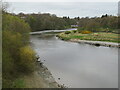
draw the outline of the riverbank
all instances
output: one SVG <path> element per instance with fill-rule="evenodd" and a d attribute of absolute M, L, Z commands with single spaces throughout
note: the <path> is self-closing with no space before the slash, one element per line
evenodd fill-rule
<path fill-rule="evenodd" d="M 71 42 L 75 42 L 87 44 L 98 46 L 102 46 L 111 47 L 118 47 L 119 48 L 120 47 L 118 43 L 107 42 L 97 41 L 90 41 L 84 40 L 74 39 L 70 39 Z"/>
<path fill-rule="evenodd" d="M 24 76 L 23 79 L 25 83 L 25 87 L 30 88 L 63 88 L 63 86 L 57 83 L 51 73 L 46 66 L 43 65 L 43 63 L 37 61 L 36 64 L 36 66 L 34 72 L 29 75 Z"/>
<path fill-rule="evenodd" d="M 108 33 L 94 33 L 86 34 L 76 33 L 72 32 L 68 34 L 65 34 L 65 32 L 63 33 L 61 33 L 56 36 L 63 40 L 74 42 L 82 43 L 98 46 L 102 46 L 111 47 L 115 47 L 119 48 L 120 46 L 118 42 L 119 42 L 118 38 L 118 34 Z"/>
<path fill-rule="evenodd" d="M 46 30 L 34 32 L 31 32 L 28 34 L 33 35 L 38 35 L 36 34 L 40 35 L 38 34 L 49 33 L 58 33 L 62 32 L 69 31 L 77 30 L 77 28 L 68 28 L 70 29 L 60 30 Z"/>

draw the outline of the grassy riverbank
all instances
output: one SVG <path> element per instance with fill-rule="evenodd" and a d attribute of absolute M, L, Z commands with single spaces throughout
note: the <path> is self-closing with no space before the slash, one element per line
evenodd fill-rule
<path fill-rule="evenodd" d="M 100 32 L 96 32 L 94 33 L 90 32 L 86 34 L 85 33 L 81 33 L 77 31 L 68 31 L 70 32 L 66 31 L 68 32 L 64 32 L 57 35 L 58 37 L 64 40 L 68 40 L 75 39 L 84 40 L 97 41 L 113 42 L 117 43 L 120 42 L 119 38 L 118 37 L 119 34 L 112 33 Z"/>

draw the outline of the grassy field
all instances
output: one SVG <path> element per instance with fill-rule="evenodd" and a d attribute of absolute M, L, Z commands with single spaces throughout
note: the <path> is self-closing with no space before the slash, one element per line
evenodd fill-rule
<path fill-rule="evenodd" d="M 76 39 L 85 40 L 97 41 L 101 41 L 112 42 L 116 42 L 116 43 L 120 42 L 118 35 L 120 34 L 111 33 L 101 32 L 96 33 L 92 33 L 84 34 L 72 31 L 67 33 L 65 32 L 61 33 L 57 36 L 60 38 L 64 40 Z"/>

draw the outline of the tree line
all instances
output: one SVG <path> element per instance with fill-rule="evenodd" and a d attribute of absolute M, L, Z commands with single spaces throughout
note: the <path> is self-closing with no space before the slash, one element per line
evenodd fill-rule
<path fill-rule="evenodd" d="M 105 32 L 111 32 L 118 33 L 119 29 L 118 24 L 118 16 L 106 15 L 108 14 L 104 15 L 100 16 L 102 17 L 95 17 L 91 18 L 87 17 L 85 18 L 81 18 L 78 20 L 79 24 L 78 23 L 79 27 L 79 30 L 88 30 L 94 32 L 102 32 L 100 31 Z"/>
<path fill-rule="evenodd" d="M 34 14 L 29 14 L 19 13 L 18 16 L 24 19 L 30 26 L 32 30 L 33 31 L 48 30 L 58 30 L 70 28 L 72 27 L 70 26 L 76 24 L 76 20 L 75 19 L 71 19 L 68 17 L 58 17 L 54 14 L 45 13 L 41 14 L 40 13 L 36 14 L 32 13 Z"/>
<path fill-rule="evenodd" d="M 58 17 L 54 14 L 46 13 L 41 14 L 41 13 L 36 14 L 32 13 L 34 14 L 29 14 L 19 13 L 18 16 L 24 19 L 30 26 L 32 30 L 33 31 L 48 30 L 59 30 L 64 29 L 71 28 L 71 25 L 78 25 L 78 30 L 88 30 L 94 32 L 98 32 L 102 31 L 109 32 L 113 32 L 117 33 L 118 31 L 118 16 L 106 15 L 108 14 L 103 15 L 100 17 L 94 17 L 88 18 L 90 17 L 79 18 L 81 17 L 70 18 L 66 16 L 62 17 Z"/>

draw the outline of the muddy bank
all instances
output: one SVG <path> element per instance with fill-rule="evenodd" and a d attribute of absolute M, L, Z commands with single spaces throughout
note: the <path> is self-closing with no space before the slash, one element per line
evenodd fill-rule
<path fill-rule="evenodd" d="M 24 78 L 26 85 L 27 88 L 65 88 L 63 86 L 57 83 L 51 73 L 46 66 L 42 65 L 44 64 L 39 61 L 36 62 L 36 67 L 34 72 L 30 75 L 28 76 L 24 76 Z"/>

